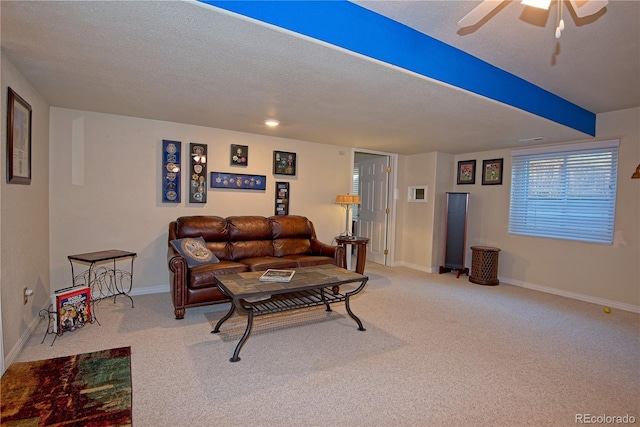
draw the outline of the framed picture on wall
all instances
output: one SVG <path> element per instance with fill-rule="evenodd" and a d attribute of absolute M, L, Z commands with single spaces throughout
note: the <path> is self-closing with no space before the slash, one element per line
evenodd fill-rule
<path fill-rule="evenodd" d="M 206 203 L 207 199 L 207 146 L 204 144 L 194 143 L 190 143 L 190 163 L 189 196 L 189 203 Z"/>
<path fill-rule="evenodd" d="M 32 175 L 31 166 L 31 143 L 32 121 L 32 110 L 29 104 L 9 87 L 8 92 L 7 127 L 7 182 L 13 184 L 30 184 Z"/>
<path fill-rule="evenodd" d="M 162 140 L 162 177 L 163 181 L 162 186 L 162 203 L 181 203 L 181 197 L 180 189 L 181 183 L 181 141 Z"/>
<path fill-rule="evenodd" d="M 483 160 L 482 181 L 482 185 L 502 185 L 503 169 L 503 159 L 501 158 L 499 159 Z"/>
<path fill-rule="evenodd" d="M 275 205 L 275 215 L 289 215 L 289 208 L 290 188 L 288 182 L 276 182 Z"/>
<path fill-rule="evenodd" d="M 273 173 L 280 175 L 296 175 L 296 153 L 279 151 L 273 151 Z"/>
<path fill-rule="evenodd" d="M 221 188 L 241 190 L 266 190 L 266 176 L 262 175 L 239 174 L 235 173 L 219 172 L 211 172 L 210 177 L 210 184 L 211 188 Z"/>
<path fill-rule="evenodd" d="M 469 160 L 465 161 L 458 161 L 457 178 L 457 184 L 475 184 L 475 178 L 476 160 Z"/>
<path fill-rule="evenodd" d="M 240 166 L 248 166 L 248 146 L 242 145 L 231 144 L 230 165 L 235 166 L 233 165 Z"/>

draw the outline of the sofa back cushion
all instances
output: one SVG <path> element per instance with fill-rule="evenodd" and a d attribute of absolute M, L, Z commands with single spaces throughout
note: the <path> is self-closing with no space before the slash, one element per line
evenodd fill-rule
<path fill-rule="evenodd" d="M 257 240 L 253 241 L 242 241 L 230 242 L 231 252 L 231 259 L 235 261 L 249 258 L 264 257 L 270 257 L 274 256 L 273 242 L 270 240 Z"/>
<path fill-rule="evenodd" d="M 274 255 L 280 257 L 290 255 L 312 254 L 310 240 L 315 237 L 315 232 L 312 223 L 306 217 L 291 215 L 285 216 L 273 216 L 269 218 L 272 223 L 272 229 L 274 241 Z"/>
<path fill-rule="evenodd" d="M 305 239 L 315 238 L 315 234 L 312 223 L 307 218 L 302 216 L 287 215 L 285 216 L 273 216 L 268 219 L 271 221 L 273 239 L 290 238 L 307 238 Z"/>
<path fill-rule="evenodd" d="M 218 259 L 231 260 L 231 249 L 228 240 L 229 232 L 226 219 L 218 216 L 186 216 L 178 218 L 175 222 L 175 238 L 197 237 L 201 236 L 205 241 L 208 248 Z"/>
<path fill-rule="evenodd" d="M 233 216 L 227 218 L 231 253 L 231 259 L 236 260 L 259 257 L 273 256 L 273 250 L 271 224 L 268 218 L 260 216 Z"/>
<path fill-rule="evenodd" d="M 281 257 L 289 255 L 293 255 L 310 254 L 312 253 L 311 249 L 310 238 L 282 238 L 273 241 L 274 256 Z"/>
<path fill-rule="evenodd" d="M 176 219 L 176 238 L 197 237 L 202 236 L 206 242 L 217 241 L 227 241 L 229 234 L 226 219 L 216 216 L 187 216 Z"/>
<path fill-rule="evenodd" d="M 272 236 L 271 223 L 268 218 L 257 216 L 233 216 L 227 218 L 227 224 L 229 235 L 229 240 L 232 242 L 259 240 L 271 240 Z"/>

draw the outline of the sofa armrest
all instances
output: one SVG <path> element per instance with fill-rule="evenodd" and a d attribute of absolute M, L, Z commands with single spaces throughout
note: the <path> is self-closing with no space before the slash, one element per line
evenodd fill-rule
<path fill-rule="evenodd" d="M 326 256 L 334 258 L 334 264 L 342 268 L 345 268 L 345 251 L 343 246 L 335 246 L 327 244 L 321 242 L 316 239 L 311 239 L 311 249 L 313 254 L 318 255 Z"/>
<path fill-rule="evenodd" d="M 184 318 L 188 278 L 187 280 L 188 270 L 188 266 L 185 258 L 176 252 L 170 245 L 167 252 L 167 257 L 169 273 L 169 281 L 174 307 L 174 312 L 176 319 L 180 319 Z"/>

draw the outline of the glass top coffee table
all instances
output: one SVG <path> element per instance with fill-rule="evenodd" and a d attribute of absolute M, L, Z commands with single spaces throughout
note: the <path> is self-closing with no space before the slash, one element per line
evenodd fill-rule
<path fill-rule="evenodd" d="M 230 362 L 240 361 L 239 352 L 249 337 L 252 328 L 254 316 L 258 316 L 311 307 L 325 305 L 327 311 L 332 311 L 330 304 L 344 301 L 347 312 L 356 322 L 360 331 L 366 330 L 358 317 L 351 311 L 349 299 L 363 290 L 369 277 L 332 265 L 315 266 L 296 268 L 295 273 L 290 282 L 265 282 L 258 280 L 264 272 L 250 272 L 216 276 L 215 280 L 220 291 L 231 298 L 232 302 L 229 312 L 218 321 L 212 333 L 218 333 L 222 324 L 232 316 L 235 311 L 247 315 L 247 325 L 244 333 L 237 345 Z M 351 283 L 359 284 L 356 288 L 350 291 L 341 293 L 340 286 Z"/>

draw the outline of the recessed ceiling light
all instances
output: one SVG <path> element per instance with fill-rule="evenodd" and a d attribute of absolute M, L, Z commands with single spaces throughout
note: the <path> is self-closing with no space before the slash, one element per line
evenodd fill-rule
<path fill-rule="evenodd" d="M 521 3 L 525 5 L 546 10 L 548 10 L 551 2 L 551 0 L 522 0 Z"/>
<path fill-rule="evenodd" d="M 264 122 L 265 124 L 266 125 L 270 127 L 275 127 L 279 125 L 281 123 L 277 120 L 273 119 L 269 119 Z"/>
<path fill-rule="evenodd" d="M 546 138 L 544 137 L 531 137 L 533 138 L 529 138 L 519 139 L 518 142 L 533 142 L 546 140 Z"/>

